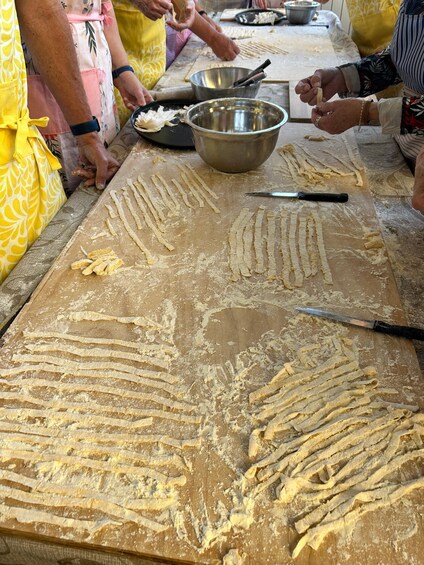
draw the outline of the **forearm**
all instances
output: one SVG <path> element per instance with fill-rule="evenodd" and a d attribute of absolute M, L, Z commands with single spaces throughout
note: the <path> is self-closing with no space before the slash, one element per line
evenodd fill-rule
<path fill-rule="evenodd" d="M 364 58 L 356 63 L 346 64 L 339 67 L 345 78 L 348 92 L 339 94 L 346 96 L 364 97 L 381 91 L 391 85 L 398 84 L 402 82 L 390 55 L 390 49 L 387 48 L 381 52 Z"/>
<path fill-rule="evenodd" d="M 88 121 L 92 118 L 91 113 L 81 79 L 75 48 L 73 43 L 69 24 L 60 2 L 56 0 L 39 0 L 35 9 L 33 0 L 15 0 L 22 37 L 28 45 L 35 63 L 39 71 L 61 108 L 66 120 L 70 125 Z M 60 46 L 60 48 L 52 48 L 52 46 Z"/>
<path fill-rule="evenodd" d="M 128 56 L 122 43 L 118 27 L 113 8 L 112 6 L 108 13 L 109 18 L 107 25 L 104 25 L 104 32 L 111 55 L 113 69 L 115 69 L 129 64 Z"/>
<path fill-rule="evenodd" d="M 196 12 L 193 24 L 190 28 L 193 33 L 194 33 L 207 44 L 210 45 L 219 32 L 215 29 L 197 12 Z"/>

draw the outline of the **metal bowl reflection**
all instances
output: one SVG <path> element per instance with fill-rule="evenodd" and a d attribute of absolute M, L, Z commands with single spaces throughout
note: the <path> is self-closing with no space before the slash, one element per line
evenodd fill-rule
<path fill-rule="evenodd" d="M 219 67 L 199 71 L 190 76 L 190 81 L 196 100 L 206 100 L 218 98 L 233 97 L 238 97 L 255 98 L 258 92 L 260 85 L 260 81 L 249 86 L 231 87 L 234 82 L 248 75 L 252 69 L 237 67 Z"/>
<path fill-rule="evenodd" d="M 205 162 L 220 171 L 230 173 L 236 173 L 245 172 L 256 168 L 265 162 L 270 156 L 276 145 L 280 128 L 287 122 L 288 116 L 286 111 L 278 105 L 260 100 L 241 98 L 224 98 L 201 102 L 191 107 L 187 112 L 184 120 L 192 128 L 195 147 L 197 152 Z"/>
<path fill-rule="evenodd" d="M 301 0 L 299 1 L 289 1 L 284 4 L 285 9 L 287 18 L 290 24 L 304 25 L 310 23 L 321 3 L 313 1 Z"/>

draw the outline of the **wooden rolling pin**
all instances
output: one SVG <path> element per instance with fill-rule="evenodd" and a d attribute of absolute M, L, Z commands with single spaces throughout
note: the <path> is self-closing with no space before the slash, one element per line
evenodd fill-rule
<path fill-rule="evenodd" d="M 149 91 L 155 101 L 168 100 L 183 100 L 181 99 L 194 100 L 194 94 L 191 86 L 183 86 L 181 87 L 172 87 L 166 88 L 159 90 L 155 90 Z"/>

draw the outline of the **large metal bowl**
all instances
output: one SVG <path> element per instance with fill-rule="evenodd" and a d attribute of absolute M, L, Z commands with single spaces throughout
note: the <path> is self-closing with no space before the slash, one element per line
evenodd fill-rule
<path fill-rule="evenodd" d="M 248 75 L 253 70 L 240 67 L 218 67 L 199 71 L 190 76 L 190 81 L 196 100 L 207 100 L 228 97 L 236 97 L 255 98 L 260 88 L 260 81 L 249 86 L 231 88 L 231 85 L 236 81 Z"/>
<path fill-rule="evenodd" d="M 217 170 L 228 173 L 241 173 L 257 168 L 269 158 L 276 145 L 280 129 L 286 122 L 288 118 L 287 112 L 278 105 L 260 100 L 241 98 L 225 98 L 201 102 L 188 109 L 184 121 L 191 126 L 196 150 L 203 160 Z"/>
<path fill-rule="evenodd" d="M 310 23 L 315 14 L 317 9 L 320 5 L 319 2 L 303 0 L 297 1 L 289 1 L 285 2 L 284 6 L 286 13 L 287 18 L 290 24 L 301 25 L 305 25 Z"/>

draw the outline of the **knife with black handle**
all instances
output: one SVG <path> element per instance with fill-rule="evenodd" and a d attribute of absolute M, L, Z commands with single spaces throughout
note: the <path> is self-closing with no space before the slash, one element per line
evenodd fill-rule
<path fill-rule="evenodd" d="M 305 307 L 297 307 L 296 310 L 303 313 L 313 316 L 316 316 L 340 322 L 351 325 L 369 329 L 381 333 L 392 335 L 409 339 L 424 341 L 424 329 L 411 326 L 396 325 L 375 319 L 366 319 L 358 318 L 325 310 L 319 308 Z"/>
<path fill-rule="evenodd" d="M 248 79 L 249 79 L 257 74 L 261 71 L 262 71 L 271 64 L 271 62 L 268 58 L 267 60 L 249 73 L 244 77 L 235 81 L 232 85 L 232 87 L 237 87 L 243 83 Z"/>
<path fill-rule="evenodd" d="M 242 82 L 237 85 L 240 87 L 246 87 L 251 85 L 266 78 L 266 73 L 263 71 L 261 71 L 246 80 L 245 78 Z"/>
<path fill-rule="evenodd" d="M 272 197 L 295 198 L 302 200 L 311 201 L 334 202 L 342 203 L 347 202 L 349 197 L 347 193 L 336 193 L 314 192 L 289 192 L 271 191 L 266 192 L 249 192 L 244 194 L 254 196 Z"/>
<path fill-rule="evenodd" d="M 393 335 L 409 339 L 413 339 L 417 340 L 424 341 L 424 329 L 417 328 L 408 326 L 396 325 L 387 323 L 379 320 L 375 320 L 372 329 L 377 332 Z"/>

